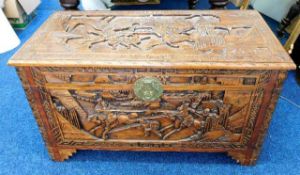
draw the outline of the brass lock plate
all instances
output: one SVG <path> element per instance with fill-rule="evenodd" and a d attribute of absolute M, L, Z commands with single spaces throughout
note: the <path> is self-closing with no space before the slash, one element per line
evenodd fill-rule
<path fill-rule="evenodd" d="M 159 79 L 152 77 L 145 77 L 137 80 L 134 85 L 134 92 L 137 97 L 142 100 L 147 101 L 154 101 L 158 99 L 159 99 L 163 92 L 163 87 Z"/>

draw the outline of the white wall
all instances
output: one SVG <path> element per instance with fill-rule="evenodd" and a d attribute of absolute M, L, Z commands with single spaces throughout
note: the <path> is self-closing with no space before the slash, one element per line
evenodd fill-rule
<path fill-rule="evenodd" d="M 274 19 L 279 22 L 280 21 L 286 16 L 291 6 L 296 3 L 296 0 L 252 0 L 251 3 L 254 8 L 255 9 L 268 16 Z"/>

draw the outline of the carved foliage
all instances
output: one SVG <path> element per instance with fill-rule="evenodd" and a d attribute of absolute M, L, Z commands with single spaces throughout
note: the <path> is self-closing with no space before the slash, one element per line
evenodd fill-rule
<path fill-rule="evenodd" d="M 269 51 L 267 47 L 249 48 L 237 49 L 233 47 L 227 47 L 226 42 L 233 40 L 238 40 L 237 46 L 241 42 L 250 38 L 249 35 L 254 33 L 252 24 L 234 25 L 221 23 L 221 19 L 218 15 L 206 13 L 208 14 L 193 14 L 171 15 L 156 14 L 150 15 L 134 16 L 101 15 L 93 16 L 77 15 L 65 17 L 59 21 L 60 30 L 54 31 L 49 39 L 66 48 L 73 49 L 79 49 L 82 51 L 92 51 L 97 52 L 122 50 L 126 52 L 130 50 L 137 52 L 161 52 L 163 49 L 165 53 L 174 53 L 179 50 L 184 53 L 192 53 L 222 58 L 227 58 L 227 54 L 235 54 L 240 60 L 245 55 L 249 56 L 254 55 L 268 55 Z"/>

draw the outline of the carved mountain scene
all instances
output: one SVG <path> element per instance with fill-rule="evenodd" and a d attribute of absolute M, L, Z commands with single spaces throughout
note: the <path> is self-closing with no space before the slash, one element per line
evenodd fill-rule
<path fill-rule="evenodd" d="M 157 141 L 161 140 L 170 141 L 194 141 L 203 142 L 207 141 L 224 142 L 238 142 L 241 138 L 243 125 L 249 104 L 247 103 L 235 105 L 236 100 L 230 101 L 224 91 L 184 91 L 178 92 L 166 91 L 159 100 L 149 102 L 145 102 L 137 99 L 132 91 L 124 90 L 98 90 L 88 91 L 66 90 L 51 90 L 52 100 L 57 112 L 71 125 L 86 134 L 88 133 L 91 137 L 106 140 L 123 140 L 121 139 Z M 248 97 L 243 94 L 236 93 L 234 98 L 243 98 L 244 102 L 250 102 L 250 94 Z"/>

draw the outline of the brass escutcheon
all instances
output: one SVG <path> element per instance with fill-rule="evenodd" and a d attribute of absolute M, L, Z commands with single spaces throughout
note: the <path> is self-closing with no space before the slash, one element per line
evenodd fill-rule
<path fill-rule="evenodd" d="M 153 101 L 159 99 L 163 92 L 163 88 L 161 83 L 159 79 L 152 77 L 145 77 L 137 80 L 134 85 L 134 92 L 137 97 L 142 100 L 147 101 Z"/>

